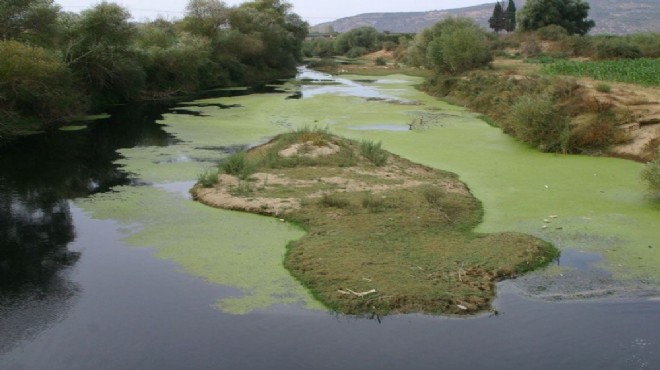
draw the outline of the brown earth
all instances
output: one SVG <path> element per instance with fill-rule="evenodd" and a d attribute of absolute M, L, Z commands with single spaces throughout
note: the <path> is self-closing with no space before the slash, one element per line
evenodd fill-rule
<path fill-rule="evenodd" d="M 600 105 L 613 107 L 624 118 L 619 122 L 619 126 L 628 136 L 628 141 L 622 144 L 615 145 L 609 148 L 609 154 L 613 156 L 631 159 L 645 162 L 653 159 L 657 148 L 660 144 L 660 89 L 656 88 L 624 83 L 608 81 L 599 81 L 589 78 L 576 78 L 578 82 L 587 96 L 593 97 Z M 526 75 L 537 73 L 539 68 L 536 64 L 526 63 L 518 59 L 500 59 L 493 61 L 493 69 L 513 76 L 517 75 L 522 78 Z M 601 84 L 607 84 L 612 89 L 608 92 L 600 92 L 597 87 Z"/>

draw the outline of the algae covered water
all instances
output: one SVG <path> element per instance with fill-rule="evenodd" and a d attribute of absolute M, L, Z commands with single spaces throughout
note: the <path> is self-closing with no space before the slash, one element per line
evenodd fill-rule
<path fill-rule="evenodd" d="M 167 107 L 126 107 L 82 130 L 58 132 L 26 139 L 0 153 L 1 226 L 0 367 L 9 369 L 224 368 L 530 368 L 654 368 L 660 366 L 660 304 L 657 300 L 660 210 L 645 198 L 638 177 L 640 164 L 614 159 L 542 154 L 520 145 L 465 110 L 435 100 L 412 88 L 421 80 L 404 76 L 376 78 L 335 78 L 303 69 L 298 80 L 258 92 L 235 92 Z M 430 317 L 414 315 L 364 318 L 338 316 L 324 310 L 281 266 L 287 241 L 301 237 L 303 231 L 274 219 L 208 208 L 192 201 L 187 192 L 199 174 L 239 148 L 263 143 L 273 135 L 302 126 L 322 126 L 347 137 L 381 140 L 385 148 L 409 159 L 457 173 L 483 203 L 486 215 L 480 231 L 524 231 L 553 242 L 565 252 L 558 265 L 519 281 L 501 283 L 496 315 L 465 319 Z M 586 296 L 609 297 L 616 293 L 616 299 L 554 303 L 546 300 Z"/>

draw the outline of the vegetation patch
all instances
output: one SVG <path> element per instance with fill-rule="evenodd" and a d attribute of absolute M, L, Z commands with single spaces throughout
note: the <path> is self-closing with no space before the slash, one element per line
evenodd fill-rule
<path fill-rule="evenodd" d="M 638 84 L 648 86 L 660 86 L 660 58 L 644 58 L 640 59 L 623 59 L 599 61 L 572 61 L 566 60 L 546 65 L 542 69 L 543 72 L 551 75 L 568 75 L 582 77 L 591 77 L 598 80 L 615 81 Z"/>
<path fill-rule="evenodd" d="M 335 311 L 351 314 L 379 314 L 419 312 L 437 314 L 466 314 L 487 310 L 494 296 L 494 282 L 545 265 L 557 256 L 557 250 L 540 239 L 519 233 L 480 234 L 472 231 L 482 220 L 482 206 L 454 174 L 416 164 L 389 153 L 385 163 L 379 166 L 363 154 L 362 143 L 336 137 L 324 130 L 307 128 L 278 136 L 270 142 L 245 153 L 246 159 L 255 165 L 255 171 L 246 181 L 224 173 L 217 185 L 209 189 L 199 184 L 192 189 L 195 198 L 212 206 L 271 215 L 299 225 L 307 231 L 306 236 L 289 244 L 284 264 L 320 301 Z M 252 192 L 246 195 L 232 194 L 229 189 L 241 181 L 252 183 Z M 308 148 L 286 156 L 281 155 L 283 150 L 304 143 Z M 324 155 L 308 156 L 314 149 L 338 147 Z"/>

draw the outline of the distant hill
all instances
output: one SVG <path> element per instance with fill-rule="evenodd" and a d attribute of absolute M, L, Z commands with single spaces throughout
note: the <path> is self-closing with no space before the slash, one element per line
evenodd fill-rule
<path fill-rule="evenodd" d="M 426 28 L 449 16 L 462 16 L 471 18 L 484 27 L 488 29 L 488 20 L 492 14 L 495 2 L 480 5 L 462 8 L 443 10 L 436 10 L 424 12 L 380 13 L 370 13 L 362 14 L 316 25 L 311 28 L 312 32 L 327 32 L 331 26 L 334 31 L 343 32 L 363 26 L 372 26 L 381 32 L 386 31 L 397 33 L 416 33 L 422 29 Z M 660 0 L 588 0 L 591 8 L 589 15 L 596 23 L 596 27 L 591 30 L 590 34 L 625 34 L 639 32 L 660 32 Z M 517 0 L 516 5 L 518 9 L 522 8 L 525 0 Z"/>

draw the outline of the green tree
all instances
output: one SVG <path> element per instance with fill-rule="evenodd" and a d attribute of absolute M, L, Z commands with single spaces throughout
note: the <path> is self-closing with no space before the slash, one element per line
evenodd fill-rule
<path fill-rule="evenodd" d="M 0 39 L 5 40 L 15 39 L 37 45 L 47 47 L 53 46 L 57 36 L 57 21 L 61 8 L 51 0 L 2 0 L 0 3 Z"/>
<path fill-rule="evenodd" d="M 335 41 L 335 51 L 339 54 L 347 54 L 351 49 L 364 48 L 359 50 L 374 51 L 379 50 L 381 45 L 380 40 L 380 34 L 374 27 L 368 26 L 364 26 L 346 32 L 339 35 Z"/>
<path fill-rule="evenodd" d="M 308 24 L 301 19 L 298 15 L 290 12 L 292 7 L 289 3 L 278 0 L 258 0 L 250 2 L 246 2 L 232 11 L 230 17 L 230 22 L 232 29 L 244 35 L 244 40 L 251 42 L 251 49 L 261 51 L 252 55 L 247 59 L 243 57 L 243 63 L 263 69 L 267 69 L 291 72 L 295 70 L 296 65 L 302 60 L 302 44 L 307 34 Z"/>
<path fill-rule="evenodd" d="M 488 22 L 491 29 L 492 29 L 497 33 L 505 29 L 506 22 L 505 15 L 502 5 L 498 0 L 494 7 L 493 13 Z"/>
<path fill-rule="evenodd" d="M 517 25 L 516 16 L 517 9 L 514 0 L 509 0 L 505 12 L 505 29 L 507 32 L 511 32 L 515 31 Z"/>
<path fill-rule="evenodd" d="M 203 36 L 193 34 L 186 32 L 177 32 L 174 24 L 166 20 L 159 19 L 140 25 L 136 39 L 136 44 L 143 54 L 141 61 L 146 74 L 146 88 L 152 92 L 191 91 L 205 86 L 213 79 L 206 79 L 206 71 L 212 68 L 210 58 L 211 48 L 209 39 Z"/>
<path fill-rule="evenodd" d="M 595 26 L 595 22 L 587 18 L 590 7 L 588 3 L 581 0 L 528 0 L 522 9 L 519 14 L 519 22 L 520 28 L 524 31 L 532 31 L 550 25 L 557 25 L 563 27 L 570 35 L 575 34 L 584 35 Z"/>
<path fill-rule="evenodd" d="M 136 32 L 135 26 L 128 21 L 132 17 L 128 11 L 118 5 L 106 2 L 101 2 L 92 8 L 82 12 L 80 16 L 73 20 L 72 27 L 68 34 L 70 38 L 65 49 L 65 59 L 96 102 L 116 103 L 135 99 L 139 94 L 144 84 L 144 73 L 139 62 L 139 53 L 133 48 Z"/>
<path fill-rule="evenodd" d="M 195 35 L 204 36 L 212 40 L 218 37 L 221 32 L 229 27 L 230 8 L 223 2 L 218 0 L 190 0 L 186 8 L 186 15 L 182 22 L 183 29 Z"/>
<path fill-rule="evenodd" d="M 425 30 L 418 34 L 409 50 L 408 59 L 413 65 L 436 69 L 438 72 L 454 74 L 488 65 L 492 60 L 492 53 L 488 44 L 486 32 L 472 20 L 467 18 L 448 18 Z"/>
<path fill-rule="evenodd" d="M 74 80 L 72 74 L 58 56 L 43 48 L 30 46 L 16 41 L 0 41 L 0 121 L 19 122 L 31 119 L 45 125 L 79 114 L 85 107 L 85 99 L 78 92 L 74 85 Z"/>

